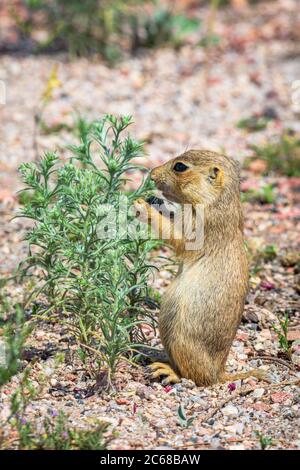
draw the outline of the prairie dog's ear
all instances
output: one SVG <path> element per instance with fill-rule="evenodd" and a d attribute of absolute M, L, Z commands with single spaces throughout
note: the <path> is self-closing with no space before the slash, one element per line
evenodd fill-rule
<path fill-rule="evenodd" d="M 211 184 L 215 184 L 222 185 L 223 181 L 223 171 L 217 166 L 212 166 L 209 170 L 208 178 L 211 183 Z"/>

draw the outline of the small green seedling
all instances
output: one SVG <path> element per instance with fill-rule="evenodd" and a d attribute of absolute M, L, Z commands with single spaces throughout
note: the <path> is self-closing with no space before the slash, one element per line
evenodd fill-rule
<path fill-rule="evenodd" d="M 186 414 L 183 406 L 181 404 L 178 408 L 178 415 L 179 423 L 181 427 L 186 428 L 190 427 L 192 425 L 195 418 L 195 416 L 193 416 L 189 418 L 186 417 Z"/>
<path fill-rule="evenodd" d="M 288 334 L 289 318 L 286 312 L 284 319 L 283 320 L 279 320 L 279 323 L 280 327 L 279 328 L 273 324 L 273 326 L 272 326 L 274 330 L 278 336 L 280 347 L 285 354 L 290 358 L 291 358 L 291 350 L 290 343 L 287 336 Z"/>
<path fill-rule="evenodd" d="M 262 251 L 262 256 L 265 261 L 270 261 L 274 260 L 277 256 L 278 252 L 278 248 L 274 245 L 273 244 L 271 245 L 267 245 Z"/>
<path fill-rule="evenodd" d="M 261 450 L 265 450 L 269 447 L 273 445 L 274 445 L 272 438 L 264 435 L 262 432 L 256 431 L 255 432 L 255 433 L 257 436 L 258 437 L 261 449 Z"/>

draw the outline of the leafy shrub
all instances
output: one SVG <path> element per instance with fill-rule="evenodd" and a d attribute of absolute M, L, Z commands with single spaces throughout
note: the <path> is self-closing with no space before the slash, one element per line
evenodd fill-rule
<path fill-rule="evenodd" d="M 276 202 L 276 195 L 274 190 L 274 186 L 271 184 L 267 184 L 262 186 L 258 189 L 250 189 L 246 191 L 241 193 L 241 196 L 242 202 L 257 202 L 263 204 L 272 204 Z"/>
<path fill-rule="evenodd" d="M 267 164 L 267 168 L 266 173 L 275 173 L 288 176 L 300 176 L 300 139 L 292 133 L 285 131 L 280 137 L 278 141 L 261 146 L 253 146 L 251 147 L 254 153 L 254 157 L 264 160 Z"/>
<path fill-rule="evenodd" d="M 154 8 L 153 13 L 145 12 L 136 6 L 153 3 L 152 1 L 136 0 L 88 0 L 84 1 L 74 0 L 24 0 L 27 12 L 24 18 L 20 17 L 16 11 L 12 10 L 17 25 L 23 34 L 32 38 L 39 49 L 67 49 L 71 56 L 80 56 L 92 53 L 101 53 L 109 62 L 114 62 L 120 57 L 122 48 L 129 45 L 133 51 L 139 47 L 154 47 L 163 44 L 180 45 L 186 34 L 198 27 L 199 21 L 195 19 L 190 19 L 182 15 L 174 15 L 170 10 Z M 41 40 L 37 39 L 35 31 L 41 29 L 46 32 L 47 39 Z"/>
<path fill-rule="evenodd" d="M 252 117 L 242 119 L 237 122 L 237 127 L 241 129 L 244 129 L 250 132 L 253 132 L 263 130 L 266 128 L 269 121 L 270 120 L 263 116 L 250 116 Z"/>
<path fill-rule="evenodd" d="M 115 31 L 119 15 L 126 5 L 126 2 L 117 0 L 110 1 L 94 0 L 79 1 L 57 0 L 46 1 L 44 0 L 24 0 L 28 12 L 25 20 L 18 18 L 18 24 L 22 31 L 34 38 L 35 29 L 44 29 L 47 33 L 47 39 L 43 40 L 37 40 L 38 47 L 42 49 L 57 48 L 66 48 L 71 55 L 83 55 L 90 52 L 97 52 L 101 51 L 107 58 L 113 60 L 118 53 L 117 46 L 113 44 L 112 37 Z"/>
<path fill-rule="evenodd" d="M 176 48 L 182 45 L 183 42 L 186 35 L 197 30 L 201 23 L 199 19 L 195 18 L 189 18 L 184 15 L 174 15 L 169 9 L 159 9 L 149 16 L 141 15 L 141 16 L 130 14 L 129 19 L 131 30 L 131 49 L 134 50 L 140 47 L 150 48 L 168 44 Z"/>
<path fill-rule="evenodd" d="M 36 302 L 34 312 L 40 318 L 51 319 L 65 323 L 78 342 L 80 355 L 84 361 L 92 358 L 92 370 L 104 369 L 107 373 L 107 384 L 111 386 L 111 378 L 120 360 L 130 360 L 146 341 L 142 326 L 146 324 L 154 327 L 149 296 L 148 280 L 152 273 L 152 267 L 147 260 L 149 253 L 158 242 L 148 239 L 148 227 L 139 225 L 131 211 L 131 202 L 150 191 L 151 184 L 148 178 L 137 190 L 124 194 L 124 187 L 129 173 L 139 167 L 131 161 L 142 154 L 142 144 L 133 140 L 128 135 L 122 140 L 121 135 L 132 121 L 130 117 L 117 118 L 106 115 L 102 120 L 88 124 L 81 119 L 79 126 L 81 138 L 80 144 L 71 147 L 73 156 L 68 163 L 63 164 L 55 154 L 47 154 L 38 164 L 28 163 L 22 165 L 20 169 L 31 197 L 25 205 L 21 216 L 34 220 L 34 226 L 27 234 L 30 250 L 23 272 L 37 275 L 40 284 L 32 293 L 28 303 Z M 128 227 L 123 221 L 129 220 Z"/>

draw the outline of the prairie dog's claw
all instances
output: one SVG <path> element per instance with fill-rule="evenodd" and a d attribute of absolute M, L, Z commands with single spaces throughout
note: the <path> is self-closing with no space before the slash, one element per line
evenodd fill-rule
<path fill-rule="evenodd" d="M 156 362 L 147 367 L 147 370 L 150 371 L 149 376 L 150 378 L 155 379 L 162 376 L 167 376 L 163 379 L 162 384 L 165 385 L 172 383 L 176 383 L 180 382 L 180 378 L 174 371 L 170 365 L 166 363 Z"/>

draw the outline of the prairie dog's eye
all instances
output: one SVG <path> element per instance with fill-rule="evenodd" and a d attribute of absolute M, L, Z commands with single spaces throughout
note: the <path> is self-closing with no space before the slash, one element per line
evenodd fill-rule
<path fill-rule="evenodd" d="M 177 162 L 174 167 L 173 170 L 179 173 L 186 171 L 188 168 L 189 167 L 185 165 L 185 164 L 181 162 Z"/>

